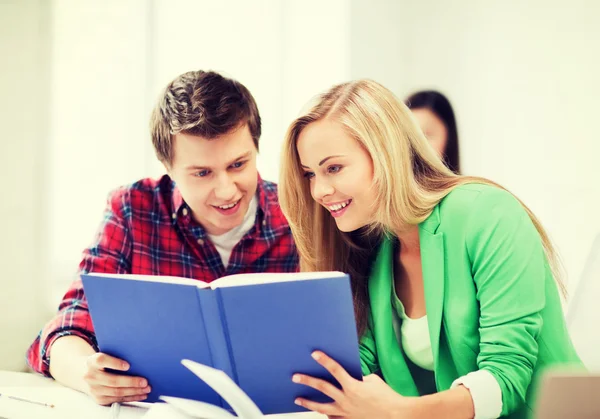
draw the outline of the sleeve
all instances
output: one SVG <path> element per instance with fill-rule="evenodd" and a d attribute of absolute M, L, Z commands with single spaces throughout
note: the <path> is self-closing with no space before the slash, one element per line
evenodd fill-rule
<path fill-rule="evenodd" d="M 480 352 L 477 359 L 479 369 L 487 371 L 494 377 L 500 386 L 502 397 L 502 415 L 508 415 L 524 404 L 538 355 L 538 339 L 542 326 L 541 312 L 545 305 L 545 279 L 547 262 L 540 237 L 533 223 L 522 205 L 508 192 L 499 189 L 492 192 L 483 192 L 474 203 L 466 233 L 467 249 L 471 262 L 471 267 L 480 306 L 479 330 L 480 334 Z"/>
<path fill-rule="evenodd" d="M 58 338 L 69 335 L 78 336 L 86 340 L 97 352 L 98 348 L 81 280 L 79 274 L 93 272 L 116 273 L 130 273 L 131 242 L 123 215 L 123 209 L 128 203 L 127 198 L 119 190 L 111 195 L 104 213 L 104 217 L 93 243 L 83 253 L 83 258 L 79 267 L 78 278 L 73 282 L 61 301 L 57 314 L 45 325 L 27 351 L 27 362 L 33 370 L 46 376 L 50 376 L 49 369 L 49 355 L 51 346 Z"/>
<path fill-rule="evenodd" d="M 493 419 L 497 418 L 501 415 L 503 403 L 502 400 L 502 392 L 498 383 L 492 374 L 485 370 L 478 370 L 459 378 L 452 383 L 451 389 L 463 384 L 469 391 L 473 402 L 474 410 L 474 419 Z"/>
<path fill-rule="evenodd" d="M 362 372 L 363 376 L 375 373 L 380 369 L 379 366 L 375 343 L 372 333 L 371 329 L 368 327 L 365 333 L 360 340 L 359 345 L 359 353 L 361 365 Z"/>

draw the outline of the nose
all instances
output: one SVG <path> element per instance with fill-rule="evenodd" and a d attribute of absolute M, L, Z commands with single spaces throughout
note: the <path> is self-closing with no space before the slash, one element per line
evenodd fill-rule
<path fill-rule="evenodd" d="M 327 196 L 333 194 L 334 188 L 326 181 L 321 179 L 317 176 L 315 176 L 312 185 L 312 197 L 317 201 L 323 200 L 322 199 Z"/>
<path fill-rule="evenodd" d="M 237 188 L 236 184 L 233 179 L 228 173 L 220 174 L 217 179 L 217 183 L 215 187 L 214 192 L 216 198 L 221 201 L 229 201 L 235 198 L 237 192 Z"/>

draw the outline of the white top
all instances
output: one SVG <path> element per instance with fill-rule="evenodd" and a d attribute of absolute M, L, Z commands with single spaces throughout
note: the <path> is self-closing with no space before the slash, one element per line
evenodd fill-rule
<path fill-rule="evenodd" d="M 426 315 L 420 318 L 416 319 L 409 318 L 406 314 L 403 305 L 397 296 L 393 288 L 394 292 L 392 297 L 393 317 L 393 325 L 397 340 L 407 357 L 416 365 L 426 370 L 433 371 L 434 367 L 433 355 L 431 345 L 427 317 Z"/>
<path fill-rule="evenodd" d="M 402 303 L 396 293 L 394 280 L 392 282 L 392 299 L 393 325 L 397 340 L 407 357 L 416 365 L 426 370 L 433 371 L 434 367 L 433 355 L 431 346 L 427 316 L 416 319 L 409 318 L 406 314 Z M 492 374 L 485 370 L 478 370 L 459 378 L 452 383 L 451 388 L 461 385 L 469 389 L 473 402 L 475 415 L 473 419 L 487 419 L 497 418 L 501 415 L 503 405 L 501 388 Z"/>
<path fill-rule="evenodd" d="M 248 210 L 241 224 L 227 232 L 221 235 L 216 235 L 206 234 L 215 247 L 221 257 L 224 267 L 227 268 L 232 251 L 235 246 L 243 237 L 247 232 L 251 230 L 255 222 L 258 205 L 256 194 L 250 202 Z"/>

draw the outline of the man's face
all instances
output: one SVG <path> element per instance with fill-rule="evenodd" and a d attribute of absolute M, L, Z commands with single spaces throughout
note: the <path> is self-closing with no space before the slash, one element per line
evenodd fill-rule
<path fill-rule="evenodd" d="M 203 137 L 180 133 L 175 135 L 173 143 L 173 161 L 171 167 L 167 167 L 168 173 L 176 183 L 195 220 L 202 225 L 208 234 L 221 235 L 241 224 L 257 188 L 256 148 L 247 124 L 226 134 L 210 140 Z"/>

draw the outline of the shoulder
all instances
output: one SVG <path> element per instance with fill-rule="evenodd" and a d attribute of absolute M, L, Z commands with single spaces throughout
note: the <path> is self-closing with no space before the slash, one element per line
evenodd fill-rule
<path fill-rule="evenodd" d="M 485 217 L 492 214 L 481 213 L 482 211 L 496 209 L 494 210 L 509 211 L 525 212 L 525 210 L 517 198 L 507 190 L 491 185 L 476 183 L 469 183 L 457 187 L 450 192 L 439 204 L 439 208 L 441 216 L 469 219 L 474 216 L 481 216 Z"/>
<path fill-rule="evenodd" d="M 173 193 L 174 187 L 173 182 L 167 174 L 158 179 L 148 178 L 141 179 L 133 183 L 120 186 L 110 192 L 108 198 L 108 205 L 112 211 L 126 217 L 137 211 L 150 211 L 156 208 L 157 204 L 168 202 Z"/>
<path fill-rule="evenodd" d="M 471 183 L 458 186 L 449 193 L 438 205 L 439 212 L 440 228 L 448 232 L 475 230 L 476 231 L 487 226 L 495 225 L 501 222 L 506 227 L 512 223 L 520 223 L 529 218 L 525 208 L 513 194 L 506 190 L 492 185 L 477 183 Z"/>

